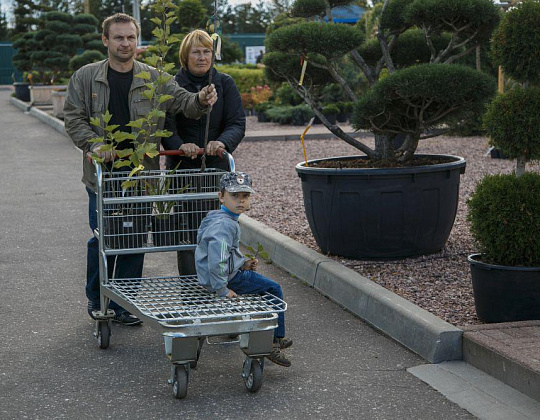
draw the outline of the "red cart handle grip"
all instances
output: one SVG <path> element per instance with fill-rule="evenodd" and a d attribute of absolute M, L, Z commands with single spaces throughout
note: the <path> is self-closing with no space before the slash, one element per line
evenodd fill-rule
<path fill-rule="evenodd" d="M 184 151 L 180 150 L 181 149 L 178 149 L 174 150 L 163 150 L 159 152 L 160 155 L 171 156 L 183 156 L 185 155 Z M 221 158 L 219 159 L 223 159 L 223 154 L 227 151 L 223 148 L 219 148 L 217 152 L 217 155 Z M 203 155 L 204 150 L 203 148 L 199 148 L 197 154 L 199 155 Z"/>

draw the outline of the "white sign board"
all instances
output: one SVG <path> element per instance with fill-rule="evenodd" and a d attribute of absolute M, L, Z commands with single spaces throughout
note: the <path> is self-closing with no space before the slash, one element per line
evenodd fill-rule
<path fill-rule="evenodd" d="M 248 64 L 256 64 L 257 57 L 259 56 L 261 51 L 265 52 L 265 46 L 246 46 L 245 49 L 245 63 Z"/>

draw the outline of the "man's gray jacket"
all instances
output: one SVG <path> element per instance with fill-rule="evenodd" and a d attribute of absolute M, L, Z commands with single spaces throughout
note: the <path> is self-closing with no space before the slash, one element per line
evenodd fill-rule
<path fill-rule="evenodd" d="M 108 59 L 84 66 L 73 74 L 68 85 L 64 110 L 65 130 L 77 147 L 83 151 L 83 183 L 95 192 L 96 187 L 95 170 L 92 163 L 87 160 L 86 154 L 100 144 L 88 142 L 92 139 L 104 136 L 101 129 L 90 124 L 90 117 L 99 117 L 107 111 L 110 94 L 109 85 L 107 79 Z M 163 93 L 172 95 L 174 98 L 162 103 L 163 110 L 173 114 L 182 113 L 189 118 L 198 119 L 205 113 L 206 108 L 200 105 L 196 93 L 191 93 L 177 85 L 172 77 L 164 87 Z M 144 97 L 142 93 L 149 88 L 145 87 L 146 80 L 134 76 L 129 95 L 130 117 L 132 121 L 143 118 L 150 112 L 152 105 L 150 101 Z M 142 71 L 150 72 L 153 81 L 157 78 L 158 74 L 157 70 L 143 63 L 135 61 L 133 70 L 135 76 Z M 159 158 L 145 160 L 144 164 L 146 169 L 159 169 Z M 160 118 L 157 125 L 153 130 L 163 129 L 165 118 Z M 160 138 L 154 138 L 156 142 L 160 143 Z"/>

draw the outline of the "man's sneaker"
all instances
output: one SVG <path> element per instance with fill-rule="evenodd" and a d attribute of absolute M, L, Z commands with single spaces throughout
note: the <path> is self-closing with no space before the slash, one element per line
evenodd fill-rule
<path fill-rule="evenodd" d="M 284 338 L 278 338 L 274 339 L 274 343 L 279 345 L 280 350 L 281 349 L 285 349 L 291 347 L 293 343 L 293 340 L 288 338 L 282 337 Z"/>
<path fill-rule="evenodd" d="M 276 364 L 286 367 L 290 367 L 291 363 L 289 359 L 284 355 L 278 347 L 274 347 L 271 353 L 267 356 L 267 359 Z"/>
<path fill-rule="evenodd" d="M 113 319 L 114 322 L 117 322 L 127 326 L 133 326 L 142 324 L 142 321 L 138 318 L 127 311 L 124 311 L 116 313 Z"/>
<path fill-rule="evenodd" d="M 99 301 L 95 302 L 91 301 L 88 301 L 88 303 L 87 310 L 90 317 L 94 320 L 96 319 L 93 314 L 94 311 L 98 311 L 102 308 L 100 308 L 100 303 Z"/>

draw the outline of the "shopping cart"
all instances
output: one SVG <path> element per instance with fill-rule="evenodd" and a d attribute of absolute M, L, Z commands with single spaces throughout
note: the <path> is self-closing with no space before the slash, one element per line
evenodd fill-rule
<path fill-rule="evenodd" d="M 183 399 L 187 394 L 190 369 L 196 367 L 203 343 L 210 337 L 239 335 L 240 348 L 246 355 L 242 372 L 246 388 L 251 392 L 257 392 L 262 384 L 264 357 L 270 354 L 279 311 L 284 312 L 288 306 L 284 301 L 268 293 L 260 295 L 244 295 L 233 298 L 221 298 L 202 287 L 195 276 L 180 276 L 133 278 L 115 278 L 109 275 L 107 256 L 186 250 L 196 248 L 196 233 L 200 223 L 208 211 L 219 208 L 219 181 L 225 171 L 216 169 L 194 170 L 162 170 L 144 171 L 135 177 L 129 178 L 129 172 L 109 172 L 96 163 L 98 228 L 94 233 L 99 240 L 100 264 L 100 290 L 101 310 L 93 313 L 96 319 L 94 334 L 101 349 L 109 348 L 112 321 L 115 312 L 108 308 L 111 299 L 160 332 L 164 337 L 166 355 L 172 363 L 169 383 L 173 385 L 173 396 Z M 225 152 L 230 168 L 234 171 L 234 160 Z"/>

